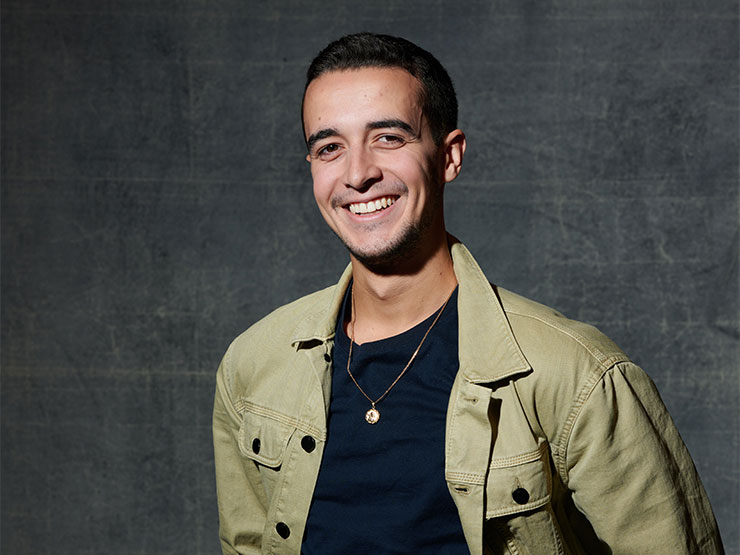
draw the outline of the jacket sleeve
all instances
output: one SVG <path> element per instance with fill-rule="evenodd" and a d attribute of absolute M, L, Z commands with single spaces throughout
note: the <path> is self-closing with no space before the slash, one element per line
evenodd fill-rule
<path fill-rule="evenodd" d="M 585 546 L 587 553 L 640 554 L 714 554 L 723 553 L 720 537 L 710 505 L 691 458 L 653 383 L 641 369 L 631 363 L 621 363 L 610 369 L 587 393 L 576 415 L 567 445 L 566 466 L 568 481 L 575 505 L 585 517 L 598 539 L 599 545 Z"/>
<path fill-rule="evenodd" d="M 229 354 L 228 352 L 218 370 L 213 416 L 213 431 L 214 451 L 219 517 L 219 534 L 224 555 L 261 553 L 261 542 L 266 516 L 267 504 L 258 469 L 255 463 L 242 455 L 239 446 L 240 417 L 233 404 L 229 384 L 231 372 L 228 368 Z"/>

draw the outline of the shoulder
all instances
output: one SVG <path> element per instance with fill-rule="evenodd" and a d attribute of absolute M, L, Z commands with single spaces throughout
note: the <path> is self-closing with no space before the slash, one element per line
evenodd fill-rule
<path fill-rule="evenodd" d="M 620 362 L 627 361 L 628 357 L 615 343 L 593 325 L 568 318 L 558 311 L 554 309 L 497 286 L 492 286 L 498 297 L 517 341 L 531 364 L 565 357 L 575 361 L 580 360 L 585 364 L 591 364 L 595 370 L 601 369 L 605 370 Z"/>
<path fill-rule="evenodd" d="M 225 379 L 230 386 L 234 385 L 235 380 L 242 381 L 249 380 L 251 374 L 274 365 L 284 365 L 286 361 L 296 356 L 296 346 L 297 334 L 301 324 L 320 315 L 326 316 L 327 308 L 336 294 L 337 285 L 334 285 L 299 298 L 276 309 L 255 323 L 235 338 L 227 349 L 222 364 Z"/>
<path fill-rule="evenodd" d="M 556 310 L 503 289 L 494 286 L 516 341 L 532 370 L 516 381 L 515 387 L 531 423 L 540 428 L 549 440 L 556 460 L 562 455 L 572 427 L 583 405 L 595 389 L 605 382 L 605 377 L 623 365 L 633 366 L 628 357 L 614 342 L 594 326 L 568 318 Z M 599 409 L 606 419 L 613 407 L 605 405 Z M 640 379 L 647 378 L 639 368 L 634 367 L 634 371 L 640 374 Z"/>
<path fill-rule="evenodd" d="M 536 375 L 538 367 L 569 372 L 564 368 L 553 368 L 553 361 L 568 361 L 571 371 L 573 362 L 580 362 L 582 369 L 588 366 L 595 371 L 612 366 L 617 362 L 626 358 L 623 352 L 611 341 L 594 327 L 565 317 L 558 311 L 492 284 L 468 250 L 460 242 L 454 242 L 451 250 L 460 289 L 460 313 L 475 321 L 474 325 L 465 324 L 466 335 L 477 338 L 480 349 L 486 351 L 494 361 L 499 354 L 486 347 L 484 342 L 504 338 L 500 346 L 516 359 L 512 366 L 521 368 L 520 359 L 522 354 Z"/>
<path fill-rule="evenodd" d="M 299 298 L 287 304 L 280 306 L 251 326 L 237 337 L 232 344 L 232 348 L 249 347 L 256 342 L 264 343 L 285 342 L 290 343 L 297 327 L 298 323 L 308 317 L 312 316 L 318 311 L 324 308 L 333 297 L 336 290 L 336 284 Z"/>

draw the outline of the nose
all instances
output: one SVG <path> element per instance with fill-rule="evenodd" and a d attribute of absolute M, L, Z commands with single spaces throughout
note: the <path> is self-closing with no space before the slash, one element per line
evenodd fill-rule
<path fill-rule="evenodd" d="M 345 183 L 349 187 L 359 190 L 365 189 L 382 178 L 382 173 L 371 151 L 364 149 L 354 149 L 349 152 Z"/>

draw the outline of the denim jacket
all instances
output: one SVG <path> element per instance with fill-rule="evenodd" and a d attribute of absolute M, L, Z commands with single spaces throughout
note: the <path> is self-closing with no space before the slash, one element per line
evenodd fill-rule
<path fill-rule="evenodd" d="M 723 553 L 713 513 L 692 461 L 652 382 L 617 346 L 591 326 L 569 320 L 553 310 L 491 285 L 467 249 L 458 242 L 451 249 L 458 284 L 459 340 L 459 368 L 450 396 L 446 420 L 445 477 L 472 554 L 672 554 Z M 224 554 L 250 553 L 298 554 L 326 439 L 326 421 L 330 396 L 332 348 L 337 315 L 352 272 L 348 266 L 338 284 L 281 307 L 239 336 L 228 349 L 218 370 L 213 425 L 221 542 Z"/>

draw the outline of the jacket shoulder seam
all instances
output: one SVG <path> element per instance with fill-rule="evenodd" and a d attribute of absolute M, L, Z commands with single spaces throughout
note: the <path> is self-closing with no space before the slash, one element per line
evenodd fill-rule
<path fill-rule="evenodd" d="M 325 295 L 329 294 L 337 285 L 333 285 L 328 287 L 309 293 L 279 306 L 255 322 L 240 335 L 242 335 L 253 328 L 258 328 L 269 325 L 273 320 L 281 317 L 285 312 L 294 311 L 299 311 L 299 315 L 292 318 L 294 321 L 298 321 L 308 315 L 313 314 L 313 302 Z"/>
<path fill-rule="evenodd" d="M 591 379 L 587 380 L 580 390 L 573 403 L 572 408 L 567 418 L 557 442 L 557 468 L 563 482 L 567 486 L 569 480 L 567 466 L 567 460 L 568 448 L 576 422 L 589 398 L 596 387 L 610 371 L 614 369 L 620 361 L 604 368 L 602 372 L 592 375 Z M 626 360 L 620 362 L 629 362 Z"/>
<path fill-rule="evenodd" d="M 273 337 L 276 323 L 286 314 L 291 315 L 291 311 L 295 311 L 291 318 L 292 322 L 300 321 L 310 314 L 315 301 L 328 292 L 335 286 L 331 286 L 324 289 L 307 294 L 283 305 L 279 306 L 253 323 L 234 338 L 227 352 L 244 349 L 250 347 L 254 341 L 258 341 L 265 336 Z M 284 335 L 286 342 L 290 342 L 290 331 L 286 331 Z M 284 326 L 279 329 L 288 329 L 290 326 Z"/>
<path fill-rule="evenodd" d="M 605 371 L 612 367 L 616 363 L 629 360 L 625 354 L 619 351 L 608 354 L 589 341 L 582 335 L 567 327 L 563 326 L 544 318 L 530 314 L 527 314 L 513 310 L 506 310 L 506 313 L 535 320 L 567 336 L 583 347 L 598 363 L 602 368 Z"/>
<path fill-rule="evenodd" d="M 224 383 L 229 400 L 233 407 L 233 391 L 234 373 L 232 365 L 232 356 L 235 339 L 225 353 L 223 363 Z"/>

